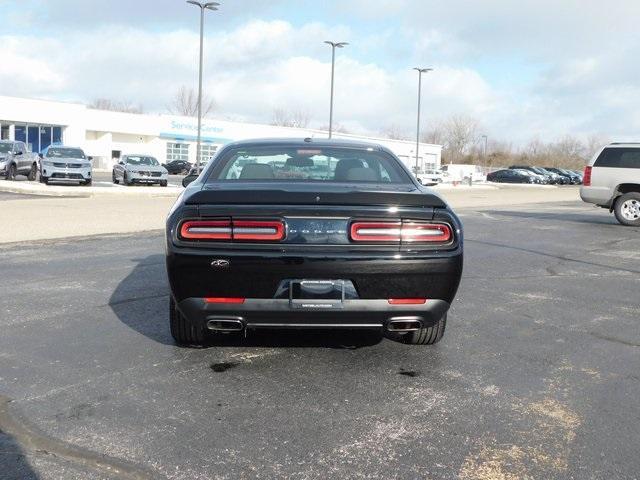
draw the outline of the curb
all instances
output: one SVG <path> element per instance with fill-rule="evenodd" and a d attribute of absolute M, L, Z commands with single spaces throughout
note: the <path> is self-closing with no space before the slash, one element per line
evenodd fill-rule
<path fill-rule="evenodd" d="M 154 191 L 150 190 L 151 187 L 129 187 L 125 188 L 111 187 L 57 186 L 47 186 L 40 184 L 21 182 L 0 181 L 0 192 L 34 195 L 46 197 L 57 197 L 84 198 L 96 196 L 118 196 L 122 195 L 127 196 L 164 197 L 172 198 L 178 196 L 182 189 L 178 187 L 157 187 L 163 189 Z"/>

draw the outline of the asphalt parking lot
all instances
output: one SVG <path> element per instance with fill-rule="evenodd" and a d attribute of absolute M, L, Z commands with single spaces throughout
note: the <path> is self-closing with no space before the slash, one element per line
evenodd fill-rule
<path fill-rule="evenodd" d="M 479 479 L 567 478 L 584 479 L 638 478 L 640 425 L 640 300 L 640 229 L 620 227 L 611 214 L 576 202 L 460 210 L 466 231 L 466 261 L 464 279 L 443 341 L 434 347 L 406 346 L 372 336 L 361 338 L 314 333 L 278 335 L 252 334 L 243 342 L 193 351 L 172 345 L 167 318 L 168 290 L 164 268 L 162 234 L 147 233 L 2 245 L 0 313 L 0 474 L 0 478 L 269 478 L 322 479 L 326 478 Z"/>

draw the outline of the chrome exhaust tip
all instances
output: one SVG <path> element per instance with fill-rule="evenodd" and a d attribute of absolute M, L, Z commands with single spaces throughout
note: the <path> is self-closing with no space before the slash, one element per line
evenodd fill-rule
<path fill-rule="evenodd" d="M 422 317 L 409 316 L 411 317 L 393 317 L 388 320 L 386 327 L 387 331 L 392 332 L 401 333 L 417 331 L 422 328 Z"/>
<path fill-rule="evenodd" d="M 244 330 L 245 326 L 242 318 L 217 317 L 215 318 L 208 318 L 206 325 L 208 330 L 219 332 L 240 332 Z"/>

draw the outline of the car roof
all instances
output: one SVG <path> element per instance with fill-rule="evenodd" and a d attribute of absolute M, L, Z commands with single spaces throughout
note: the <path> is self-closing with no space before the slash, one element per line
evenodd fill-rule
<path fill-rule="evenodd" d="M 358 148 L 365 149 L 372 148 L 379 151 L 387 151 L 387 149 L 379 144 L 362 141 L 339 139 L 317 138 L 306 137 L 308 138 L 265 138 L 247 139 L 229 143 L 224 147 L 263 146 L 271 146 L 316 147 L 323 148 L 332 147 L 339 147 Z"/>
<path fill-rule="evenodd" d="M 640 142 L 612 142 L 605 146 L 608 147 L 635 147 L 640 148 Z"/>

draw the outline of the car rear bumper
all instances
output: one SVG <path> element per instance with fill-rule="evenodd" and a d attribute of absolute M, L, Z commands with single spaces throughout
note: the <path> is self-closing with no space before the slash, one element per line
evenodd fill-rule
<path fill-rule="evenodd" d="M 409 321 L 416 322 L 423 327 L 432 326 L 446 314 L 451 305 L 443 300 L 427 300 L 425 304 L 413 305 L 390 305 L 387 300 L 345 300 L 339 307 L 327 308 L 312 307 L 308 308 L 295 308 L 287 299 L 247 299 L 241 304 L 215 304 L 207 303 L 204 298 L 187 298 L 177 304 L 181 313 L 204 329 L 217 330 L 222 321 L 230 321 L 237 322 L 237 330 L 252 329 L 366 329 L 392 330 L 397 323 Z"/>
<path fill-rule="evenodd" d="M 612 190 L 610 188 L 606 187 L 582 186 L 580 189 L 580 197 L 584 202 L 599 205 L 606 206 L 610 206 L 612 200 L 613 194 Z"/>

